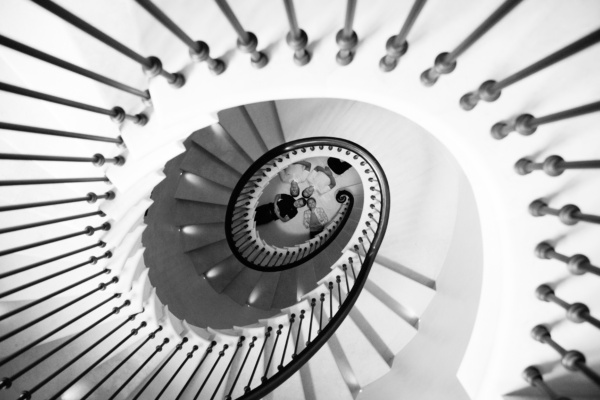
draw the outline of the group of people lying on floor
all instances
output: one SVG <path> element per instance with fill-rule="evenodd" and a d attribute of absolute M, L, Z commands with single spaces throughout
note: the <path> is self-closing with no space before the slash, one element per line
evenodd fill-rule
<path fill-rule="evenodd" d="M 332 171 L 329 167 L 316 166 L 311 172 L 312 166 L 310 162 L 300 161 L 289 166 L 280 172 L 279 176 L 282 182 L 290 183 L 290 194 L 277 194 L 272 202 L 257 207 L 255 217 L 256 225 L 262 225 L 278 220 L 286 223 L 298 214 L 298 209 L 307 205 L 308 209 L 304 211 L 303 226 L 309 230 L 309 235 L 311 239 L 323 231 L 329 219 L 323 208 L 317 206 L 317 200 L 313 196 L 316 191 L 319 196 L 328 192 L 336 186 L 336 181 Z M 300 192 L 299 183 L 308 182 L 309 186 Z"/>

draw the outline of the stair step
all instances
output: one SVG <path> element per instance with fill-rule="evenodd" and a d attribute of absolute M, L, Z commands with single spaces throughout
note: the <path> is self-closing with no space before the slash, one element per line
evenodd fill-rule
<path fill-rule="evenodd" d="M 390 366 L 378 351 L 369 338 L 364 334 L 356 323 L 352 318 L 346 318 L 341 325 L 336 331 L 334 335 L 337 339 L 342 350 L 361 388 L 378 379 L 390 370 Z M 333 296 L 331 302 L 334 313 L 338 310 L 337 290 L 334 284 Z M 328 294 L 325 300 L 324 314 L 329 317 L 330 315 L 330 300 Z"/>
<path fill-rule="evenodd" d="M 216 242 L 221 241 L 226 239 L 226 237 L 223 223 L 215 223 L 211 224 L 189 225 L 181 228 L 183 248 L 184 252 L 186 252 L 203 247 Z"/>
<path fill-rule="evenodd" d="M 218 204 L 226 206 L 228 204 L 231 193 L 231 189 L 225 187 L 214 182 L 190 173 L 183 173 L 179 180 L 177 189 L 175 193 L 175 198 L 184 200 L 188 200 L 206 203 Z"/>
<path fill-rule="evenodd" d="M 235 279 L 224 289 L 223 293 L 227 294 L 232 300 L 241 305 L 246 305 L 250 294 L 263 273 L 249 268 L 244 268 L 241 273 L 237 275 Z"/>
<path fill-rule="evenodd" d="M 416 282 L 433 290 L 436 290 L 436 282 L 432 279 L 425 276 L 416 271 L 387 258 L 379 253 L 376 258 L 376 262 L 381 265 Z"/>
<path fill-rule="evenodd" d="M 198 176 L 211 180 L 229 188 L 233 189 L 240 179 L 241 174 L 227 165 L 209 152 L 196 145 L 192 145 L 187 151 L 184 158 L 180 164 L 180 168 L 185 171 L 190 172 Z"/>
<path fill-rule="evenodd" d="M 187 253 L 191 260 L 198 275 L 202 275 L 218 263 L 232 255 L 230 248 L 226 239 L 221 241 L 217 242 L 198 249 L 193 250 Z"/>
<path fill-rule="evenodd" d="M 218 263 L 205 273 L 206 278 L 212 287 L 217 293 L 221 293 L 230 282 L 245 268 L 234 255 L 232 255 Z"/>
<path fill-rule="evenodd" d="M 266 310 L 271 309 L 278 285 L 280 277 L 280 273 L 274 272 L 272 273 L 263 273 L 250 294 L 247 300 L 247 303 L 254 307 Z"/>
<path fill-rule="evenodd" d="M 380 265 L 374 262 L 368 279 L 378 286 L 391 296 L 395 300 L 399 303 L 407 307 L 418 316 L 422 315 L 435 295 L 435 291 L 417 282 Z"/>
<path fill-rule="evenodd" d="M 316 276 L 314 270 L 314 265 L 313 260 L 308 260 L 310 261 L 305 262 L 302 266 L 298 267 L 297 278 L 297 292 L 296 294 L 297 298 L 302 298 L 301 297 L 315 288 L 317 284 Z"/>
<path fill-rule="evenodd" d="M 354 397 L 339 369 L 331 350 L 328 344 L 325 344 L 311 359 L 307 364 L 299 370 L 304 389 L 305 399 L 310 400 L 326 399 L 331 400 L 353 400 Z"/>
<path fill-rule="evenodd" d="M 298 271 L 295 267 L 291 269 L 285 270 L 280 272 L 277 287 L 275 291 L 271 307 L 280 309 L 296 303 L 298 299 L 297 294 L 298 285 L 297 280 L 297 275 Z"/>
<path fill-rule="evenodd" d="M 206 203 L 201 203 L 194 201 L 175 199 L 176 201 L 171 210 L 171 214 L 170 223 L 177 226 L 186 225 L 191 225 L 215 223 L 221 223 L 225 221 L 227 207 L 225 205 Z"/>
<path fill-rule="evenodd" d="M 220 124 L 238 144 L 254 161 L 265 153 L 268 149 L 257 130 L 245 108 L 243 106 L 236 107 L 219 112 L 218 116 Z"/>
<path fill-rule="evenodd" d="M 252 160 L 219 124 L 214 126 L 194 132 L 191 136 L 192 141 L 240 173 L 243 174 L 248 168 L 252 164 Z"/>
<path fill-rule="evenodd" d="M 274 100 L 267 102 L 257 103 L 246 105 L 245 107 L 256 128 L 261 136 L 268 149 L 271 149 L 285 142 L 284 135 Z"/>

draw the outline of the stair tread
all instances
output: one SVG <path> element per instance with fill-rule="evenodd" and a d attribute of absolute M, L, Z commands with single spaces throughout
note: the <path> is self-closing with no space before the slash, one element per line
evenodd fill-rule
<path fill-rule="evenodd" d="M 422 315 L 434 296 L 436 292 L 407 277 L 378 264 L 374 263 L 369 276 L 369 280 L 378 286 L 391 296 L 395 300 L 399 303 L 410 309 L 418 316 Z"/>
<path fill-rule="evenodd" d="M 268 150 L 245 108 L 243 106 L 236 107 L 221 111 L 218 114 L 220 124 L 247 154 L 254 160 L 258 159 L 261 156 Z"/>
<path fill-rule="evenodd" d="M 414 328 L 391 310 L 383 303 L 366 290 L 363 290 L 352 311 L 351 316 L 366 334 L 370 337 L 377 336 L 385 345 L 389 351 L 386 358 L 388 362 L 391 362 L 391 358 L 401 350 L 404 346 L 410 342 L 417 332 Z M 346 293 L 345 287 L 342 292 Z M 379 353 L 383 353 L 382 349 Z"/>
<path fill-rule="evenodd" d="M 223 293 L 227 294 L 234 301 L 241 305 L 245 305 L 251 292 L 263 273 L 249 268 L 244 268 L 224 290 Z"/>
<path fill-rule="evenodd" d="M 247 303 L 254 307 L 260 308 L 266 310 L 271 309 L 274 298 L 278 285 L 280 277 L 280 273 L 274 272 L 272 273 L 263 273 L 259 280 L 256 283 L 254 288 L 247 299 Z"/>
<path fill-rule="evenodd" d="M 171 215 L 170 222 L 174 225 L 190 225 L 214 223 L 221 223 L 225 221 L 227 207 L 225 205 L 199 202 L 180 199 L 175 199 L 175 203 L 170 211 Z"/>
<path fill-rule="evenodd" d="M 199 176 L 213 181 L 233 189 L 238 182 L 241 174 L 228 166 L 210 153 L 201 147 L 193 144 L 187 151 L 180 165 L 181 169 Z"/>
<path fill-rule="evenodd" d="M 310 261 L 305 262 L 302 266 L 298 267 L 297 280 L 297 298 L 300 298 L 304 295 L 312 290 L 316 287 L 317 281 L 316 276 L 314 270 L 314 265 L 313 260 L 308 260 Z"/>
<path fill-rule="evenodd" d="M 227 239 L 226 238 L 224 224 L 222 223 L 214 223 L 210 224 L 188 225 L 180 229 L 184 252 L 200 248 L 213 243 Z"/>
<path fill-rule="evenodd" d="M 223 260 L 232 255 L 230 248 L 226 240 L 221 240 L 221 241 L 213 243 L 198 249 L 196 249 L 186 253 L 191 259 L 197 274 L 201 275 Z"/>
<path fill-rule="evenodd" d="M 213 204 L 227 205 L 231 194 L 231 190 L 214 182 L 190 173 L 185 173 L 179 178 L 177 189 L 175 193 L 175 198 Z"/>
<path fill-rule="evenodd" d="M 268 149 L 271 149 L 285 142 L 284 135 L 274 100 L 268 102 L 264 102 L 245 105 L 245 107 L 256 128 L 261 136 Z"/>
<path fill-rule="evenodd" d="M 369 339 L 361 330 L 351 318 L 346 318 L 334 334 L 338 340 L 345 357 L 348 361 L 359 385 L 363 387 L 372 382 L 378 379 L 390 370 L 390 366 L 373 345 Z M 334 285 L 332 304 L 335 313 L 339 304 L 335 295 L 336 290 Z M 324 312 L 329 317 L 329 296 L 326 296 Z"/>
<path fill-rule="evenodd" d="M 273 299 L 271 307 L 280 309 L 296 303 L 298 298 L 297 293 L 298 288 L 297 277 L 298 270 L 295 268 L 281 271 Z"/>
<path fill-rule="evenodd" d="M 191 136 L 192 141 L 237 171 L 242 174 L 246 171 L 251 164 L 251 160 L 226 132 L 222 131 L 216 131 L 217 128 L 222 129 L 219 125 L 195 131 Z"/>
<path fill-rule="evenodd" d="M 221 293 L 234 278 L 246 267 L 238 261 L 234 254 L 219 262 L 205 273 L 206 278 L 216 292 Z"/>

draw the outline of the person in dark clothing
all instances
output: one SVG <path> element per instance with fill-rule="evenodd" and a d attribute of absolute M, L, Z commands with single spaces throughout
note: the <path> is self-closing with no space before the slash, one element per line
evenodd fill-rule
<path fill-rule="evenodd" d="M 272 203 L 267 203 L 256 208 L 255 221 L 257 225 L 263 225 L 279 219 L 283 222 L 287 222 L 296 216 L 298 212 L 297 209 L 306 205 L 306 200 L 303 198 L 296 200 L 291 196 L 287 194 L 277 194 Z"/>

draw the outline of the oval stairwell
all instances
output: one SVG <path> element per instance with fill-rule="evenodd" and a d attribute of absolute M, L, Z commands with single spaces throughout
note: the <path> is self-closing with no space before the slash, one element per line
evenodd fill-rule
<path fill-rule="evenodd" d="M 597 399 L 600 382 L 597 281 L 598 150 L 600 5 L 586 0 L 537 0 L 320 2 L 215 0 L 177 4 L 165 0 L 105 1 L 6 0 L 0 7 L 0 346 L 0 397 L 10 399 L 392 399 Z M 331 195 L 348 193 L 327 230 L 316 240 L 288 246 L 271 244 L 252 222 L 262 192 L 290 162 L 335 154 L 346 140 L 367 152 L 346 155 L 357 174 L 340 175 Z M 286 162 L 273 157 L 243 182 L 246 172 L 266 153 L 296 145 Z"/>

